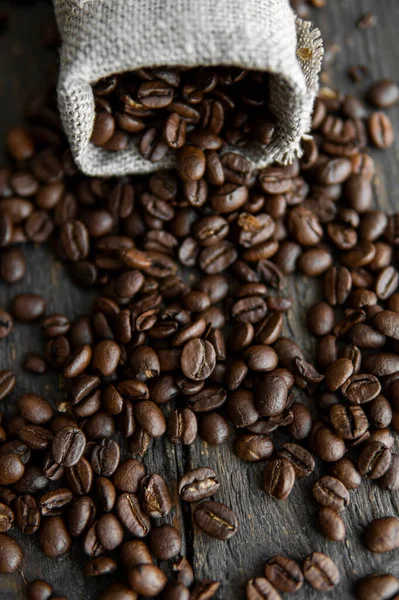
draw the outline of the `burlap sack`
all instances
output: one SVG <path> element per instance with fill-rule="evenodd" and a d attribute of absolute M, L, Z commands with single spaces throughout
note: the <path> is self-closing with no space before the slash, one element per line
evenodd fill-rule
<path fill-rule="evenodd" d="M 173 151 L 161 161 L 154 164 L 142 158 L 137 150 L 138 140 L 133 138 L 126 150 L 116 153 L 108 152 L 91 144 L 90 140 L 95 114 L 94 100 L 91 85 L 104 76 L 145 67 L 168 66 L 228 65 L 266 71 L 272 74 L 270 89 L 270 106 L 277 120 L 276 132 L 272 143 L 266 147 L 258 143 L 244 151 L 255 167 L 262 168 L 274 161 L 287 163 L 300 153 L 300 140 L 309 129 L 313 103 L 318 87 L 318 79 L 323 51 L 319 31 L 306 22 L 296 18 L 287 0 L 54 0 L 57 19 L 62 39 L 60 78 L 58 88 L 58 101 L 63 124 L 77 165 L 88 175 L 104 176 L 146 173 L 174 166 Z"/>

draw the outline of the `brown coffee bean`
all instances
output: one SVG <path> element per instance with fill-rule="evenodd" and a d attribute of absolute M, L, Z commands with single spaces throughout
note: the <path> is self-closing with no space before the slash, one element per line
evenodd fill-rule
<path fill-rule="evenodd" d="M 81 430 L 75 427 L 65 427 L 57 433 L 52 442 L 51 452 L 55 462 L 66 467 L 71 467 L 78 463 L 84 451 L 86 444 L 86 440 L 85 436 Z"/>
<path fill-rule="evenodd" d="M 12 299 L 11 310 L 14 318 L 22 322 L 31 322 L 41 317 L 45 311 L 46 303 L 43 297 L 35 294 L 19 294 Z"/>
<path fill-rule="evenodd" d="M 339 583 L 340 579 L 339 571 L 331 558 L 319 552 L 314 552 L 306 558 L 304 562 L 303 569 L 304 575 L 306 579 L 315 589 L 327 591 L 330 590 Z"/>
<path fill-rule="evenodd" d="M 39 532 L 39 542 L 41 550 L 46 556 L 54 558 L 64 555 L 70 550 L 71 544 L 71 539 L 67 530 L 63 519 L 59 516 L 49 516 L 42 519 L 41 522 Z"/>
<path fill-rule="evenodd" d="M 283 500 L 287 499 L 293 488 L 295 481 L 295 471 L 290 461 L 284 459 L 275 459 L 269 462 L 264 472 L 264 487 L 266 492 L 270 495 L 280 500 Z"/>
<path fill-rule="evenodd" d="M 316 482 L 312 489 L 312 493 L 314 498 L 320 505 L 328 507 L 338 512 L 342 512 L 346 508 L 349 503 L 349 493 L 343 484 L 336 478 L 328 476 L 325 476 Z"/>
<path fill-rule="evenodd" d="M 164 480 L 160 475 L 154 474 L 144 477 L 141 481 L 141 500 L 144 511 L 152 518 L 159 518 L 169 513 L 172 507 L 172 504 L 168 488 Z"/>
<path fill-rule="evenodd" d="M 394 598 L 399 590 L 399 582 L 397 578 L 390 574 L 386 573 L 375 573 L 359 580 L 356 584 L 355 592 L 357 600 L 381 599 L 382 600 L 386 598 Z"/>
<path fill-rule="evenodd" d="M 399 541 L 399 520 L 394 517 L 382 517 L 374 520 L 365 527 L 363 534 L 363 541 L 366 548 L 370 551 L 376 553 L 383 553 L 388 552 L 398 547 Z"/>
<path fill-rule="evenodd" d="M 285 592 L 296 592 L 302 587 L 304 579 L 301 568 L 299 566 L 294 560 L 284 556 L 274 556 L 268 560 L 265 566 L 265 575 L 267 579 L 278 591 Z"/>
<path fill-rule="evenodd" d="M 196 523 L 200 529 L 210 536 L 220 540 L 226 540 L 232 537 L 237 532 L 238 526 L 238 520 L 234 512 L 226 506 L 215 501 L 208 500 L 198 505 L 194 512 L 194 518 Z"/>
<path fill-rule="evenodd" d="M 359 457 L 358 464 L 358 470 L 361 475 L 367 475 L 371 479 L 376 479 L 382 476 L 388 469 L 391 463 L 391 458 L 392 458 L 390 450 L 382 442 L 374 441 L 366 444 L 363 448 Z"/>
<path fill-rule="evenodd" d="M 22 562 L 23 557 L 23 553 L 21 548 L 18 543 L 6 534 L 1 532 L 0 537 L 0 573 L 12 573 L 18 570 Z"/>
<path fill-rule="evenodd" d="M 344 522 L 340 516 L 331 508 L 327 506 L 322 506 L 317 513 L 317 521 L 319 529 L 323 536 L 329 540 L 334 541 L 343 541 L 346 536 L 346 530 Z"/>
<path fill-rule="evenodd" d="M 313 456 L 304 448 L 296 444 L 287 442 L 281 448 L 279 452 L 279 456 L 289 461 L 293 466 L 296 477 L 307 477 L 312 473 L 315 467 L 315 462 Z"/>
<path fill-rule="evenodd" d="M 348 359 L 344 358 L 340 358 L 330 364 L 326 371 L 325 376 L 325 382 L 327 386 L 330 391 L 335 391 L 339 389 L 349 379 L 353 372 L 353 363 Z"/>
<path fill-rule="evenodd" d="M 137 537 L 145 537 L 148 533 L 150 529 L 150 520 L 146 513 L 141 508 L 138 497 L 134 494 L 130 493 L 123 493 L 118 498 L 116 502 L 116 511 L 122 525 Z"/>
<path fill-rule="evenodd" d="M 144 564 L 133 567 L 134 568 L 128 572 L 128 580 L 131 588 L 140 595 L 152 597 L 157 596 L 165 587 L 167 582 L 167 578 L 163 571 L 154 565 Z"/>
<path fill-rule="evenodd" d="M 2 370 L 0 373 L 0 400 L 3 400 L 7 395 L 11 393 L 11 392 L 15 386 L 16 382 L 16 378 L 14 372 L 11 370 Z M 0 325 L 1 323 L 1 312 L 0 314 Z M 1 331 L 1 325 L 0 327 L 0 333 Z"/>
<path fill-rule="evenodd" d="M 373 144 L 378 148 L 383 149 L 388 148 L 394 143 L 394 131 L 389 117 L 384 112 L 373 112 L 368 121 L 368 128 L 370 137 Z"/>

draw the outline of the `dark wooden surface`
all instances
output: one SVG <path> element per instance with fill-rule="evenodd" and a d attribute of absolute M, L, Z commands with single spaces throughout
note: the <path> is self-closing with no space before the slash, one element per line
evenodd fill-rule
<path fill-rule="evenodd" d="M 389 571 L 399 576 L 399 551 L 380 556 L 366 552 L 360 542 L 360 534 L 365 524 L 375 517 L 398 514 L 399 493 L 382 492 L 377 486 L 366 482 L 351 497 L 351 503 L 344 515 L 348 533 L 346 541 L 338 544 L 326 541 L 315 529 L 313 518 L 315 507 L 310 497 L 310 489 L 317 475 L 298 483 L 288 502 L 275 502 L 261 490 L 263 464 L 248 465 L 236 459 L 228 445 L 221 448 L 212 448 L 200 442 L 185 450 L 176 449 L 169 443 L 157 440 L 144 460 L 148 472 L 161 472 L 173 483 L 185 471 L 193 467 L 210 465 L 217 471 L 222 484 L 216 498 L 231 506 L 239 515 L 240 529 L 236 536 L 227 543 L 215 541 L 199 533 L 194 539 L 190 513 L 182 511 L 174 484 L 172 490 L 176 507 L 169 520 L 183 533 L 187 555 L 193 562 L 197 578 L 219 579 L 223 582 L 217 598 L 227 600 L 244 598 L 243 584 L 249 577 L 262 575 L 262 566 L 266 559 L 276 553 L 286 554 L 300 560 L 313 550 L 325 552 L 335 560 L 341 573 L 341 583 L 327 598 L 344 600 L 351 597 L 352 581 L 375 570 Z M 398 76 L 399 52 L 399 7 L 396 0 L 328 0 L 327 7 L 313 13 L 314 21 L 321 27 L 325 41 L 332 41 L 340 48 L 332 68 L 324 79 L 325 85 L 336 86 L 349 92 L 362 91 L 368 84 L 354 86 L 345 75 L 350 64 L 366 64 L 372 77 Z M 9 126 L 19 123 L 25 101 L 44 82 L 51 59 L 40 45 L 39 32 L 51 13 L 51 6 L 45 2 L 31 3 L 16 1 L 0 5 L 8 7 L 11 17 L 9 30 L 0 36 L 0 140 Z M 70 557 L 59 560 L 47 559 L 41 554 L 36 540 L 25 537 L 22 541 L 25 555 L 22 574 L 0 577 L 0 600 L 16 600 L 24 597 L 24 579 L 45 578 L 52 583 L 57 593 L 67 596 L 69 600 L 87 600 L 107 584 L 107 577 L 93 582 L 82 577 L 81 566 L 85 559 L 75 545 Z M 33 247 L 24 249 L 30 268 L 23 282 L 11 287 L 0 284 L 0 306 L 7 306 L 10 296 L 23 291 L 41 292 L 47 297 L 49 311 L 64 312 L 71 318 L 88 310 L 91 295 L 79 290 L 71 283 L 64 268 L 45 250 Z M 18 396 L 27 391 L 40 393 L 55 403 L 62 399 L 62 387 L 56 376 L 33 377 L 18 369 L 25 351 L 41 349 L 41 339 L 37 328 L 18 325 L 9 339 L 0 345 L 0 368 L 16 367 L 20 375 L 16 390 L 1 407 L 10 411 Z M 399 134 L 394 148 L 382 154 L 376 153 L 377 173 L 375 184 L 375 206 L 391 212 L 399 209 L 398 164 Z M 296 299 L 295 306 L 287 321 L 286 332 L 300 342 L 312 357 L 312 343 L 304 328 L 303 319 L 304 309 L 318 297 L 318 288 L 298 278 L 291 283 L 291 292 Z M 360 32 L 355 25 L 360 16 L 372 9 L 378 16 L 378 27 Z M 309 600 L 322 597 L 306 585 L 295 597 L 299 600 Z M 399 107 L 390 112 L 398 134 Z M 17 530 L 11 534 L 21 541 Z"/>

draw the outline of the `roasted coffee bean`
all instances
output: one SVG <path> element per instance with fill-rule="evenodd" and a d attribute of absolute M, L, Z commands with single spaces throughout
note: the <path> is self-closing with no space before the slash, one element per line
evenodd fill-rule
<path fill-rule="evenodd" d="M 70 356 L 68 347 L 68 353 L 65 358 L 67 359 L 65 363 L 63 373 L 64 377 L 68 379 L 76 377 L 82 374 L 86 369 L 89 365 L 92 357 L 92 349 L 89 345 L 85 345 L 78 348 Z M 55 341 L 61 338 L 55 338 L 54 342 Z"/>
<path fill-rule="evenodd" d="M 339 571 L 331 558 L 319 552 L 314 552 L 305 559 L 303 567 L 303 572 L 306 579 L 315 589 L 326 591 L 330 590 L 339 583 L 340 579 Z"/>
<path fill-rule="evenodd" d="M 216 361 L 216 357 L 215 350 L 211 343 L 206 340 L 195 338 L 186 343 L 182 351 L 180 359 L 182 371 L 186 377 L 195 381 L 207 379 L 211 374 L 215 367 Z"/>
<path fill-rule="evenodd" d="M 314 499 L 321 505 L 331 508 L 339 513 L 347 507 L 349 503 L 349 493 L 343 484 L 336 478 L 328 476 L 325 476 L 318 480 L 313 487 L 312 492 Z"/>
<path fill-rule="evenodd" d="M 81 496 L 74 501 L 69 511 L 68 524 L 68 531 L 72 537 L 78 537 L 88 530 L 94 519 L 96 511 L 94 501 L 88 496 Z"/>
<path fill-rule="evenodd" d="M 338 435 L 345 439 L 351 440 L 355 440 L 361 437 L 368 430 L 368 421 L 363 409 L 359 406 L 345 406 L 341 404 L 336 404 L 331 407 L 330 414 L 330 420 L 331 424 Z"/>
<path fill-rule="evenodd" d="M 115 472 L 114 472 L 112 480 L 115 487 L 118 491 L 127 492 L 137 492 L 140 486 L 140 483 L 145 474 L 144 466 L 138 461 L 134 459 L 129 459 L 119 464 L 119 465 Z M 114 442 L 110 442 L 107 446 L 110 455 L 111 448 L 117 452 Z M 102 444 L 104 454 L 105 445 Z"/>
<path fill-rule="evenodd" d="M 146 564 L 141 564 L 133 567 L 128 574 L 128 581 L 131 588 L 140 595 L 152 597 L 156 596 L 162 592 L 167 582 L 167 578 L 163 571 L 154 565 Z"/>
<path fill-rule="evenodd" d="M 267 466 L 264 472 L 263 478 L 265 491 L 270 495 L 280 500 L 284 500 L 287 499 L 293 488 L 295 481 L 295 470 L 291 462 L 283 458 L 281 459 L 273 459 Z"/>
<path fill-rule="evenodd" d="M 0 573 L 12 573 L 18 570 L 22 562 L 23 557 L 23 553 L 21 548 L 19 544 L 5 533 L 0 533 Z"/>
<path fill-rule="evenodd" d="M 81 495 L 88 494 L 91 489 L 93 481 L 93 473 L 89 461 L 83 457 L 75 465 L 66 469 L 66 476 L 69 487 L 75 495 Z"/>
<path fill-rule="evenodd" d="M 254 400 L 254 394 L 249 390 L 240 389 L 229 395 L 227 403 L 227 412 L 230 419 L 237 428 L 246 427 L 255 423 L 259 419 L 259 414 L 255 407 Z"/>
<path fill-rule="evenodd" d="M 372 85 L 368 90 L 367 99 L 370 103 L 378 108 L 388 108 L 394 105 L 398 101 L 399 97 L 399 89 L 397 85 L 391 80 L 385 79 L 386 80 L 381 80 L 374 83 Z"/>
<path fill-rule="evenodd" d="M 246 600 L 281 600 L 281 596 L 267 579 L 261 577 L 257 577 L 257 578 L 249 580 L 246 586 Z"/>
<path fill-rule="evenodd" d="M 57 463 L 67 467 L 71 467 L 78 463 L 84 451 L 86 443 L 86 439 L 85 436 L 81 430 L 75 427 L 66 427 L 60 430 L 53 439 L 51 449 L 53 458 Z"/>
<path fill-rule="evenodd" d="M 363 448 L 360 454 L 358 462 L 358 470 L 361 475 L 367 475 L 371 479 L 377 479 L 383 475 L 388 469 L 390 465 L 392 456 L 390 450 L 382 442 L 374 441 L 366 444 Z"/>
<path fill-rule="evenodd" d="M 370 551 L 376 553 L 384 553 L 392 550 L 398 547 L 399 541 L 399 520 L 394 517 L 382 517 L 374 520 L 365 527 L 363 534 L 363 541 L 366 548 Z"/>
<path fill-rule="evenodd" d="M 355 595 L 357 600 L 383 600 L 396 597 L 396 596 L 399 591 L 399 582 L 397 578 L 390 574 L 386 573 L 375 573 L 365 577 L 358 581 L 357 581 L 355 589 Z"/>
<path fill-rule="evenodd" d="M 44 374 L 47 370 L 47 366 L 45 362 L 43 357 L 39 354 L 34 352 L 30 352 L 25 355 L 23 365 L 24 369 L 36 374 Z"/>
<path fill-rule="evenodd" d="M 11 370 L 2 370 L 0 373 L 0 400 L 2 400 L 14 389 L 16 382 L 16 378 L 14 372 Z M 1 311 L 0 313 L 0 333 L 1 331 Z"/>
<path fill-rule="evenodd" d="M 9 284 L 13 284 L 23 279 L 26 271 L 26 261 L 24 255 L 20 249 L 11 247 L 3 250 L 0 259 L 0 280 L 2 280 Z"/>
<path fill-rule="evenodd" d="M 150 522 L 149 518 L 140 505 L 138 497 L 134 494 L 130 493 L 123 493 L 118 498 L 116 504 L 116 511 L 121 522 L 125 528 L 138 537 L 145 537 L 148 533 L 150 529 Z"/>
<path fill-rule="evenodd" d="M 39 500 L 39 507 L 40 511 L 43 516 L 54 516 L 63 514 L 64 507 L 68 504 L 73 500 L 73 495 L 71 491 L 67 488 L 58 488 L 58 489 L 46 493 L 41 496 Z"/>
<path fill-rule="evenodd" d="M 344 397 L 353 404 L 361 404 L 369 402 L 378 396 L 381 390 L 381 385 L 376 376 L 365 374 L 356 374 L 348 378 L 342 386 L 341 390 Z"/>
<path fill-rule="evenodd" d="M 238 521 L 234 512 L 226 506 L 217 502 L 210 500 L 208 500 L 198 505 L 194 512 L 194 518 L 196 523 L 200 529 L 210 536 L 220 540 L 226 540 L 232 537 L 237 532 L 238 526 Z"/>
<path fill-rule="evenodd" d="M 43 580 L 36 580 L 29 583 L 26 590 L 28 600 L 50 600 L 54 590 L 51 585 L 47 582 Z"/>
<path fill-rule="evenodd" d="M 144 511 L 152 518 L 159 518 L 169 513 L 172 506 L 168 488 L 164 480 L 160 475 L 153 474 L 145 477 L 141 480 L 141 500 Z"/>
<path fill-rule="evenodd" d="M 258 384 L 255 396 L 255 405 L 260 415 L 266 417 L 274 417 L 279 415 L 282 413 L 286 406 L 288 395 L 288 387 L 284 378 L 278 375 L 270 374 L 263 375 Z"/>
<path fill-rule="evenodd" d="M 323 536 L 329 540 L 334 541 L 343 541 L 346 536 L 346 530 L 344 522 L 335 510 L 327 506 L 322 506 L 317 513 L 317 521 L 319 529 Z"/>
<path fill-rule="evenodd" d="M 42 397 L 34 394 L 24 394 L 18 401 L 18 408 L 21 415 L 24 418 L 28 421 L 34 424 L 39 425 L 47 423 L 53 415 L 53 411 L 49 403 L 45 401 Z"/>
<path fill-rule="evenodd" d="M 91 560 L 85 565 L 84 570 L 84 575 L 90 577 L 94 576 L 98 576 L 115 572 L 117 568 L 117 563 L 112 559 L 108 557 L 99 557 Z"/>
<path fill-rule="evenodd" d="M 16 319 L 23 322 L 31 322 L 41 317 L 45 311 L 46 303 L 43 297 L 35 294 L 19 294 L 12 299 L 11 310 L 14 317 Z"/>
<path fill-rule="evenodd" d="M 271 457 L 274 451 L 274 444 L 271 438 L 266 435 L 246 434 L 236 438 L 234 445 L 234 449 L 237 456 L 243 460 L 250 462 L 255 462 L 266 459 Z"/>
<path fill-rule="evenodd" d="M 114 474 L 118 467 L 120 458 L 120 449 L 118 444 L 114 440 L 104 439 L 99 443 L 94 446 L 91 456 L 91 465 L 94 473 L 103 477 L 109 477 Z"/>
<path fill-rule="evenodd" d="M 323 426 L 315 431 L 313 438 L 313 447 L 315 452 L 320 458 L 326 462 L 335 462 L 342 458 L 346 451 L 346 447 L 343 439 L 327 427 Z"/>
<path fill-rule="evenodd" d="M 215 473 L 212 468 L 205 467 L 203 468 L 198 468 L 185 474 L 179 481 L 178 491 L 182 499 L 188 502 L 196 502 L 212 496 L 219 489 L 219 482 Z"/>
<path fill-rule="evenodd" d="M 186 408 L 181 410 L 176 409 L 176 410 L 172 412 L 169 418 L 167 428 L 167 433 L 168 437 L 173 444 L 177 444 L 181 443 L 189 446 L 195 439 L 197 435 L 197 420 L 195 414 L 190 409 Z"/>
<path fill-rule="evenodd" d="M 0 502 L 0 533 L 4 533 L 11 529 L 13 524 L 14 518 L 14 514 L 10 507 Z"/>
<path fill-rule="evenodd" d="M 63 519 L 59 516 L 49 516 L 42 519 L 41 522 L 39 532 L 39 542 L 42 552 L 47 556 L 53 558 L 61 556 L 65 554 L 70 550 L 71 544 L 71 540 Z"/>
<path fill-rule="evenodd" d="M 43 427 L 36 425 L 28 425 L 28 424 L 18 429 L 18 437 L 25 445 L 34 450 L 45 450 L 53 440 L 53 436 L 51 432 Z"/>
<path fill-rule="evenodd" d="M 293 466 L 296 477 L 307 477 L 312 473 L 315 467 L 315 462 L 313 456 L 304 448 L 296 444 L 287 442 L 281 448 L 279 452 L 279 456 L 289 461 Z"/>
<path fill-rule="evenodd" d="M 352 374 L 354 369 L 353 364 L 349 359 L 344 358 L 340 358 L 330 364 L 326 371 L 325 376 L 325 381 L 327 388 L 331 391 L 335 391 L 345 384 Z"/>
<path fill-rule="evenodd" d="M 370 117 L 368 121 L 368 130 L 372 142 L 377 148 L 382 149 L 388 148 L 394 143 L 394 131 L 389 117 L 384 112 L 374 112 Z"/>
<path fill-rule="evenodd" d="M 225 418 L 221 415 L 215 412 L 207 412 L 200 420 L 199 432 L 202 439 L 211 445 L 217 445 L 221 444 L 227 440 L 229 436 L 229 427 Z"/>
<path fill-rule="evenodd" d="M 154 528 L 150 531 L 150 538 L 149 542 L 151 550 L 155 557 L 162 560 L 168 560 L 179 554 L 182 544 L 181 536 L 175 528 L 171 525 L 166 524 L 162 526 Z"/>
<path fill-rule="evenodd" d="M 304 579 L 301 568 L 299 566 L 294 560 L 284 556 L 274 556 L 268 560 L 265 566 L 265 575 L 267 579 L 278 591 L 285 592 L 296 592 L 302 587 Z"/>

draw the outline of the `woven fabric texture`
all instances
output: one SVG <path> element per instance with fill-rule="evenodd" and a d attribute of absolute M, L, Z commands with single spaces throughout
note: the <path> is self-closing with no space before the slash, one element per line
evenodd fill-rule
<path fill-rule="evenodd" d="M 88 175 L 105 176 L 148 173 L 163 168 L 170 168 L 175 164 L 172 151 L 161 161 L 154 164 L 142 158 L 138 151 L 138 140 L 133 138 L 125 150 L 117 153 L 108 152 L 91 144 L 90 139 L 95 116 L 95 107 L 91 84 L 108 75 L 145 67 L 170 66 L 229 65 L 270 72 L 271 76 L 269 104 L 277 120 L 276 132 L 271 144 L 266 147 L 258 143 L 252 145 L 244 151 L 255 168 L 263 168 L 275 160 L 286 164 L 300 153 L 300 140 L 309 130 L 313 104 L 318 88 L 318 79 L 323 51 L 319 31 L 306 22 L 296 18 L 287 0 L 54 0 L 56 15 L 62 39 L 60 76 L 58 86 L 58 102 L 63 125 L 76 163 L 81 170 Z"/>

